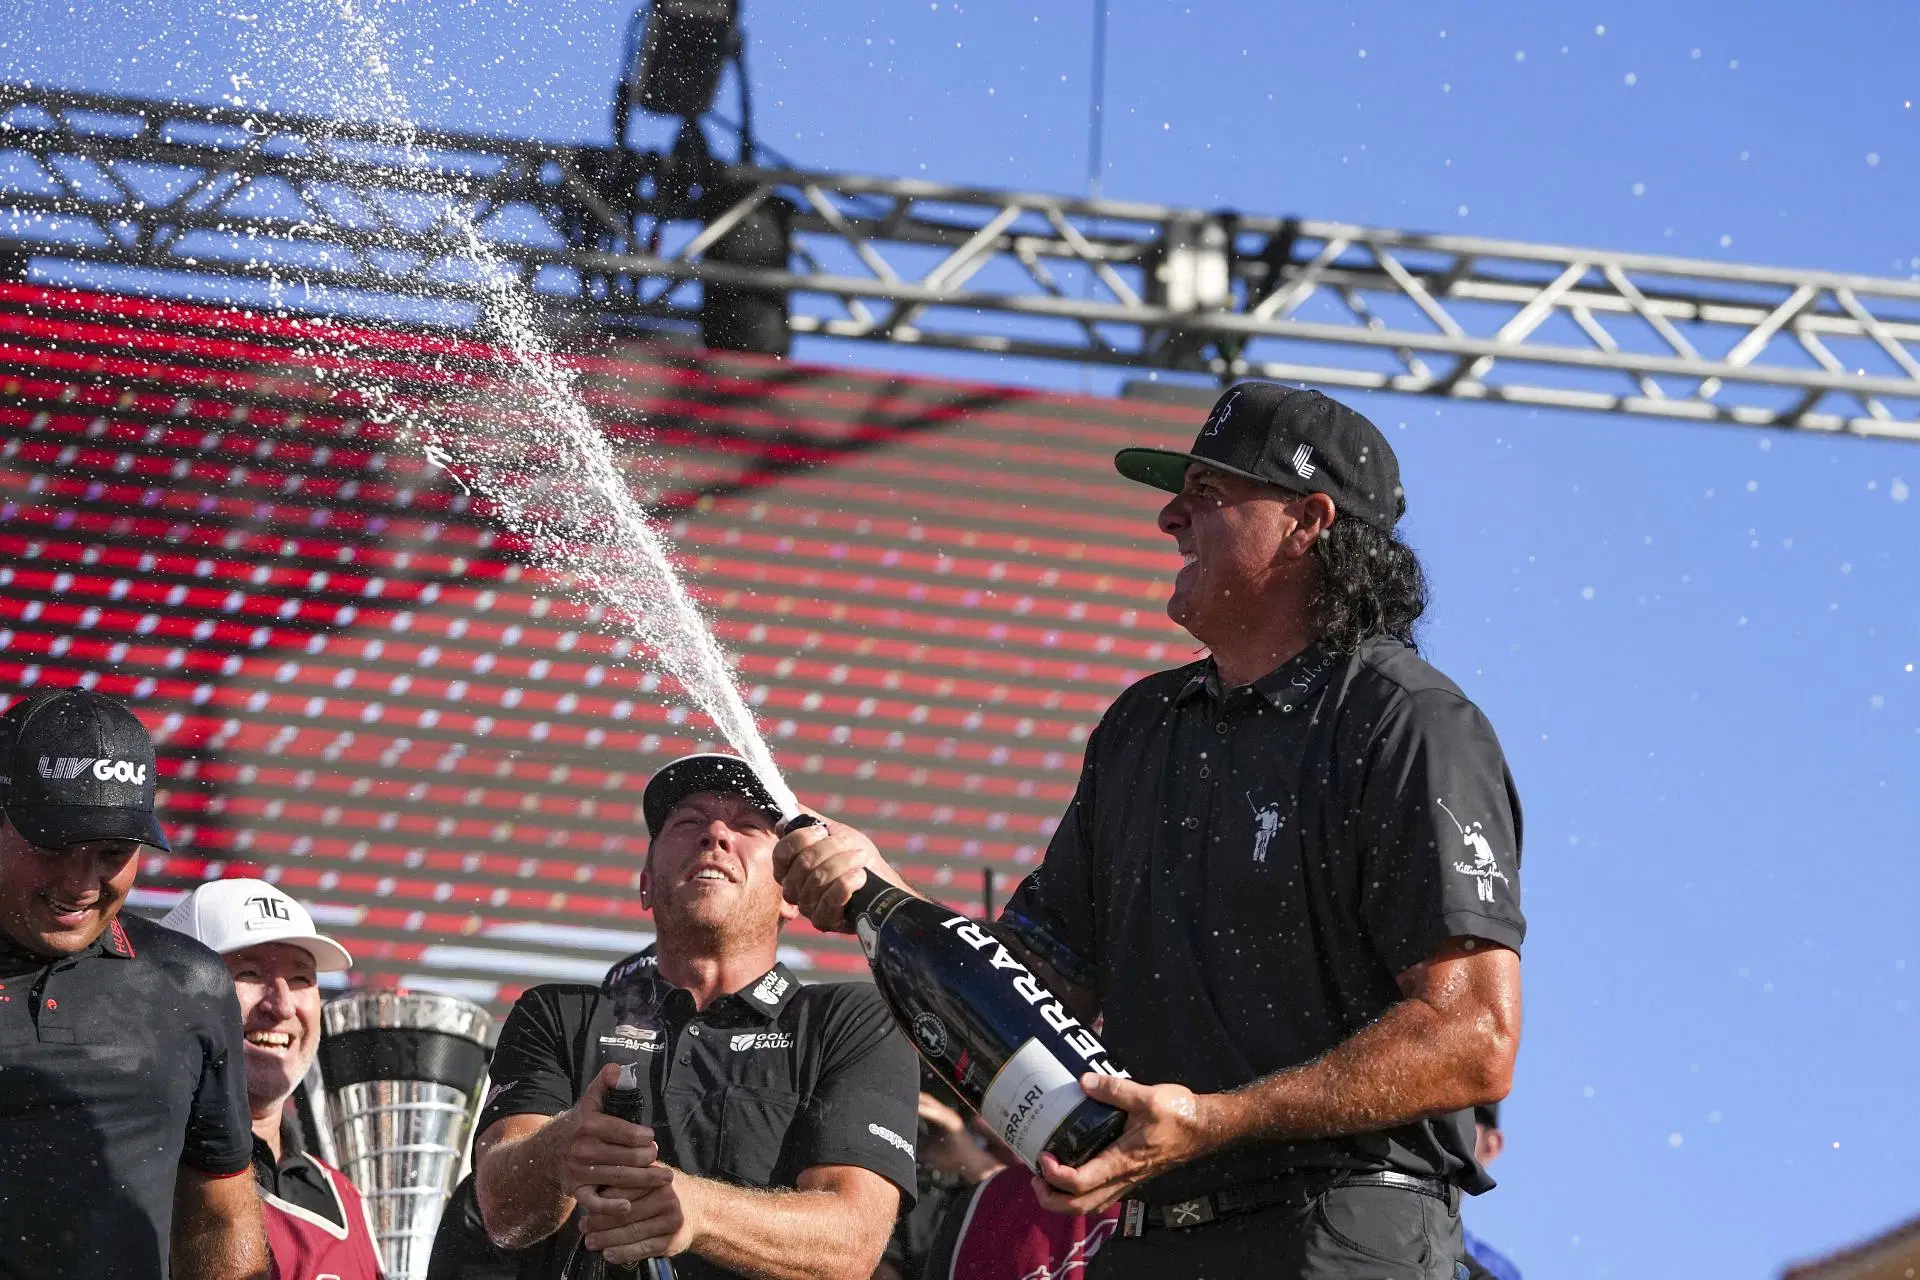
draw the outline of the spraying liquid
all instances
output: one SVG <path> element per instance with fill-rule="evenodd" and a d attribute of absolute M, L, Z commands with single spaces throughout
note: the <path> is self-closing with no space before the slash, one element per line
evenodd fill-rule
<path fill-rule="evenodd" d="M 499 387 L 486 388 L 486 408 L 455 421 L 426 403 L 409 400 L 360 364 L 335 365 L 378 422 L 393 423 L 466 490 L 487 498 L 500 522 L 528 540 L 534 562 L 570 584 L 572 594 L 601 606 L 608 626 L 630 633 L 650 649 L 729 744 L 756 769 L 785 815 L 798 810 L 710 627 L 674 569 L 660 530 L 644 511 L 580 394 L 575 370 L 559 359 L 540 325 L 532 293 L 484 242 L 474 212 L 449 192 L 445 174 L 431 172 L 407 103 L 393 76 L 391 37 L 359 0 L 298 0 L 266 8 L 253 30 L 259 59 L 272 62 L 301 88 L 301 113 L 373 124 L 385 145 L 402 159 L 399 176 L 415 175 L 468 279 L 482 289 L 481 332 L 504 355 Z"/>

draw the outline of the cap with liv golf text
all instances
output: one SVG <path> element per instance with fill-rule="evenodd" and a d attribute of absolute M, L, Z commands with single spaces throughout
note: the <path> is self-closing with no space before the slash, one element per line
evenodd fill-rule
<path fill-rule="evenodd" d="M 44 692 L 16 704 L 0 716 L 0 796 L 8 822 L 26 839 L 41 848 L 58 849 L 99 840 L 133 840 L 165 850 L 170 848 L 155 812 L 157 765 L 153 742 L 138 717 L 117 701 L 83 688 Z"/>

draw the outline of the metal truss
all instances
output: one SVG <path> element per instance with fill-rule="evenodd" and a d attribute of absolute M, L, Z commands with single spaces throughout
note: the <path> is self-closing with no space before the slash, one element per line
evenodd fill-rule
<path fill-rule="evenodd" d="M 1920 439 L 1920 281 L 1754 266 L 889 179 L 740 167 L 679 176 L 662 156 L 429 131 L 414 135 L 349 123 L 0 85 L 0 255 L 47 279 L 119 267 L 118 287 L 172 292 L 218 279 L 233 300 L 407 314 L 409 303 L 440 307 L 457 321 L 487 294 L 463 228 L 476 227 L 491 256 L 519 274 L 547 308 L 620 325 L 697 325 L 702 284 L 787 295 L 794 333 L 1238 379 L 1259 376 L 1348 387 L 1679 419 Z M 787 269 L 741 266 L 708 255 L 729 231 L 773 201 L 790 217 L 794 247 Z"/>

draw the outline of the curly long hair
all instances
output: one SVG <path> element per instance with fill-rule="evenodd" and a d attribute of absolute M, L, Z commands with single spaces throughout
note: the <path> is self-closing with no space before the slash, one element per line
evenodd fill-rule
<path fill-rule="evenodd" d="M 1336 519 L 1314 546 L 1313 555 L 1320 571 L 1320 585 L 1313 603 L 1322 643 L 1337 653 L 1350 653 L 1371 636 L 1387 635 L 1416 648 L 1414 630 L 1429 601 L 1426 575 L 1414 550 L 1394 533 L 1382 531 L 1356 518 Z"/>

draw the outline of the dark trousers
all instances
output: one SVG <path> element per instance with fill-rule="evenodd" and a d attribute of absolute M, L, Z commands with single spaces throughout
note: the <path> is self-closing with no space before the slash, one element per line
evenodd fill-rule
<path fill-rule="evenodd" d="M 1433 1196 L 1395 1187 L 1345 1186 L 1330 1189 L 1304 1203 L 1285 1204 L 1185 1229 L 1149 1229 L 1139 1238 L 1111 1237 L 1087 1266 L 1087 1280 L 1402 1280 L 1456 1280 L 1464 1250 L 1458 1213 Z"/>

